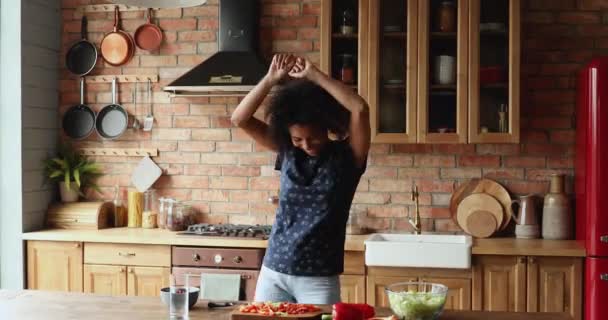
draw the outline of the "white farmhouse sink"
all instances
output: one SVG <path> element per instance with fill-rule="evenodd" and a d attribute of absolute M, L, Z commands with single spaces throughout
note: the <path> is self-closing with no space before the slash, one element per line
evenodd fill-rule
<path fill-rule="evenodd" d="M 370 266 L 408 267 L 449 268 L 456 268 L 463 269 L 470 268 L 471 264 L 471 252 L 472 240 L 471 236 L 465 235 L 452 235 L 430 234 L 417 235 L 415 234 L 372 234 L 365 242 L 365 265 Z"/>

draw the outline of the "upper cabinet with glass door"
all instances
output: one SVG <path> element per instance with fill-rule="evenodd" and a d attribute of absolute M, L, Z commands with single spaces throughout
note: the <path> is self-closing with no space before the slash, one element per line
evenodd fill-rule
<path fill-rule="evenodd" d="M 418 143 L 467 143 L 467 88 L 468 84 L 467 73 L 468 43 L 468 10 L 469 0 L 424 0 L 419 3 L 419 16 L 418 99 Z"/>
<path fill-rule="evenodd" d="M 322 0 L 321 27 L 321 70 L 350 86 L 365 98 L 367 94 L 367 64 L 361 61 L 367 61 L 367 30 L 368 18 L 367 9 L 369 0 Z"/>
<path fill-rule="evenodd" d="M 520 54 L 520 0 L 470 0 L 470 39 L 471 43 L 469 67 L 470 86 L 469 101 L 469 142 L 474 143 L 514 143 L 519 142 L 519 76 Z"/>
<path fill-rule="evenodd" d="M 417 44 L 417 10 L 418 0 L 375 0 L 370 2 L 369 13 L 369 33 L 370 37 L 369 46 L 369 91 L 370 117 L 373 142 L 392 143 L 415 143 L 417 138 L 416 125 L 416 106 Z"/>

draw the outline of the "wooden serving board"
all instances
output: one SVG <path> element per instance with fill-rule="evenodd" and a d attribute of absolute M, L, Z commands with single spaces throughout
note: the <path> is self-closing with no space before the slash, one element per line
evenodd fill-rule
<path fill-rule="evenodd" d="M 507 190 L 500 184 L 492 180 L 483 178 L 485 179 L 473 179 L 468 182 L 461 185 L 453 192 L 450 202 L 450 206 L 449 206 L 452 218 L 454 222 L 459 223 L 458 218 L 457 220 L 458 207 L 462 200 L 473 193 L 485 193 L 494 197 L 502 205 L 504 213 L 504 217 L 501 224 L 499 225 L 498 230 L 504 230 L 512 219 L 513 214 L 511 206 L 511 198 Z"/>
<path fill-rule="evenodd" d="M 331 306 L 317 306 L 321 309 L 320 311 L 302 314 L 297 315 L 293 315 L 277 316 L 279 315 L 272 316 L 248 313 L 239 312 L 238 308 L 231 313 L 231 320 L 277 320 L 281 319 L 294 320 L 320 320 L 323 313 L 324 314 L 331 314 Z"/>

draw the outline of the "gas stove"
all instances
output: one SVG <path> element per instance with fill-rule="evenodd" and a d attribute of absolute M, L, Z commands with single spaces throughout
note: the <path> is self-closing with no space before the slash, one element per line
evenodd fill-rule
<path fill-rule="evenodd" d="M 191 235 L 206 236 L 231 237 L 261 239 L 268 239 L 271 232 L 271 225 L 254 225 L 232 224 L 207 224 L 203 223 L 201 224 L 195 224 L 188 227 L 186 231 L 177 233 L 180 235 Z"/>

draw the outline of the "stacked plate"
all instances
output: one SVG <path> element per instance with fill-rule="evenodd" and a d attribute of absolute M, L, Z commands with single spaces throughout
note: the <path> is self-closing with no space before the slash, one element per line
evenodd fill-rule
<path fill-rule="evenodd" d="M 496 232 L 505 229 L 508 225 L 513 215 L 510 195 L 504 187 L 495 181 L 488 179 L 472 179 L 472 180 L 459 186 L 453 194 L 450 203 L 450 210 L 453 220 L 467 233 L 475 237 L 482 238 L 486 238 L 491 236 Z"/>

